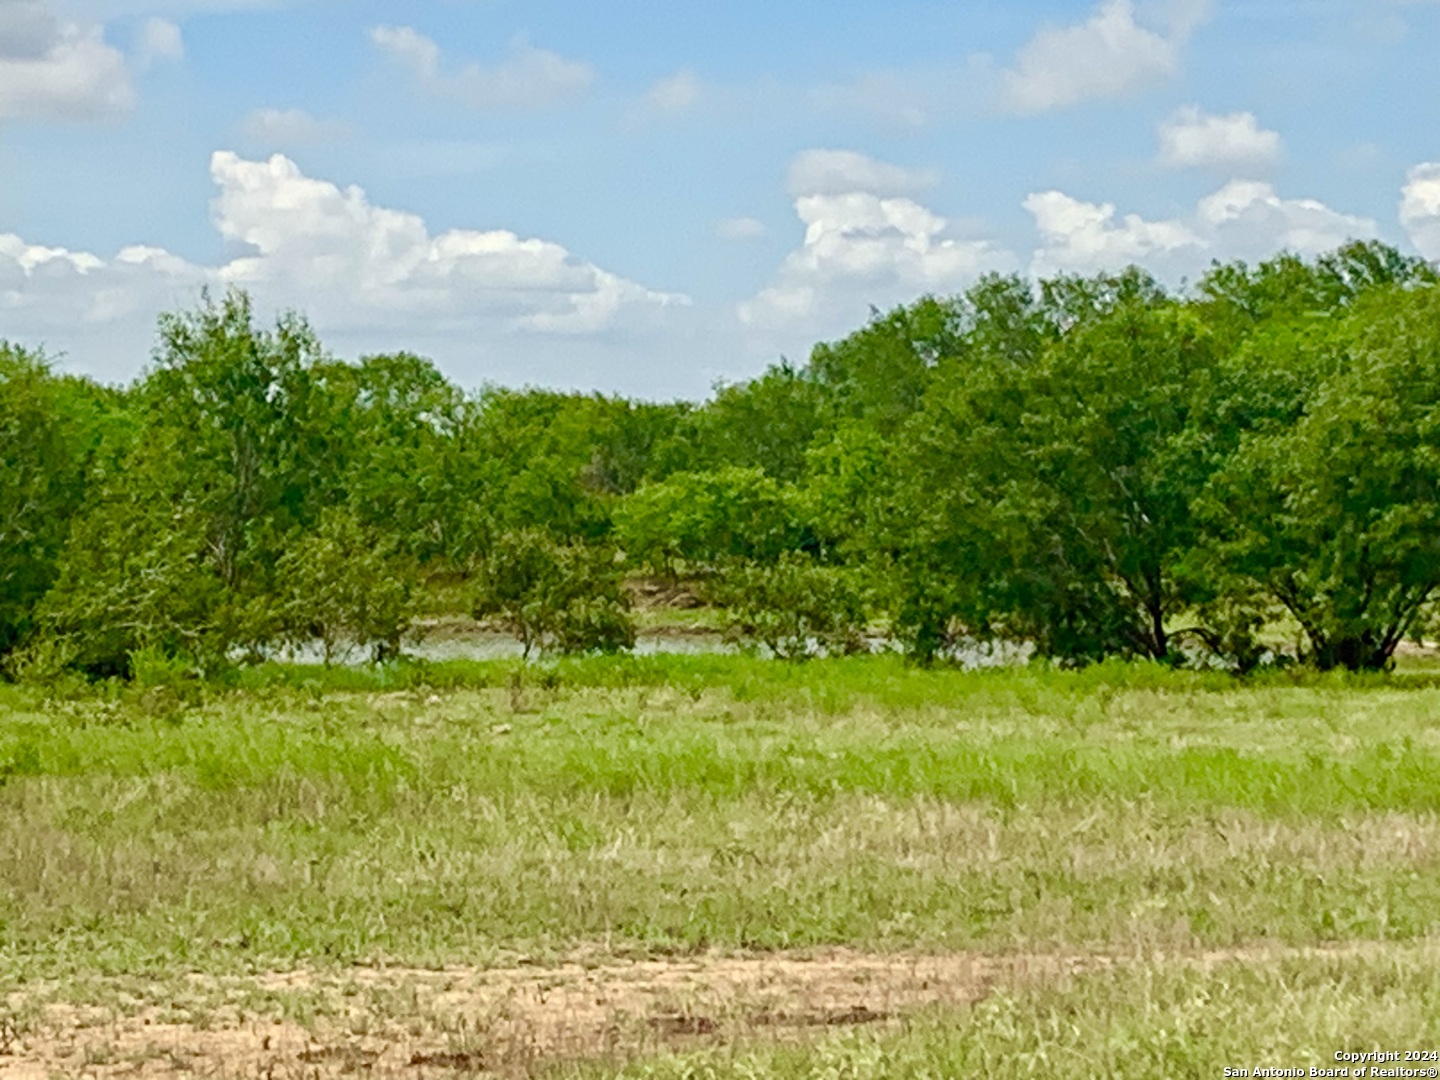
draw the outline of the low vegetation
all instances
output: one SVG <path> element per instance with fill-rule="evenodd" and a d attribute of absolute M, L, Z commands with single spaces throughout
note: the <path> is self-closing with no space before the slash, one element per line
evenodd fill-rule
<path fill-rule="evenodd" d="M 205 1062 L 207 1030 L 239 1031 L 261 1019 L 291 1041 L 253 1048 L 256 1064 L 299 1068 L 317 1048 L 335 1049 L 334 1069 L 388 1046 L 398 1075 L 412 1056 L 470 1053 L 451 1064 L 567 1074 L 950 1076 L 985 1063 L 1012 1077 L 1044 1065 L 1068 1075 L 1212 1076 L 1227 1063 L 1324 1063 L 1335 1049 L 1392 1049 L 1437 1037 L 1434 941 L 1440 896 L 1440 684 L 1421 671 L 1387 678 L 1279 673 L 1252 680 L 1115 663 L 1070 673 L 1037 667 L 989 672 L 917 669 L 896 658 L 817 659 L 798 667 L 741 655 L 339 668 L 257 666 L 216 685 L 150 661 L 132 686 L 0 689 L 0 996 L 41 1045 L 67 1031 L 79 1047 L 114 1032 L 166 1016 Z M 485 989 L 512 970 L 544 979 L 569 1012 Z M 65 1027 L 80 1006 L 110 1018 L 88 1035 Z M 615 988 L 604 1009 L 578 1004 L 595 979 Z M 937 963 L 933 993 L 906 974 Z"/>

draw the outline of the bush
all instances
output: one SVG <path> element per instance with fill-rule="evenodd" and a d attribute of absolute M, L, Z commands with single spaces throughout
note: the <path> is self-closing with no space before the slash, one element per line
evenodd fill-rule
<path fill-rule="evenodd" d="M 171 507 L 155 501 L 145 505 L 135 498 L 98 501 L 75 522 L 56 583 L 37 608 L 37 635 L 17 667 L 37 673 L 64 666 L 93 678 L 131 677 L 133 655 L 148 649 L 167 656 L 188 656 L 207 671 L 220 667 L 237 636 L 235 608 L 206 558 L 207 539 L 198 516 L 185 506 Z"/>
<path fill-rule="evenodd" d="M 614 652 L 634 648 L 635 628 L 619 565 L 613 551 L 579 544 L 564 544 L 536 529 L 501 534 L 481 563 L 474 600 L 475 618 L 495 618 L 521 641 L 527 659 L 535 649 L 565 653 Z"/>
<path fill-rule="evenodd" d="M 410 628 L 414 611 L 414 568 L 394 550 L 399 545 L 393 536 L 388 543 L 362 528 L 350 512 L 331 510 L 323 513 L 317 530 L 291 543 L 276 565 L 285 641 L 293 646 L 319 640 L 327 666 L 351 648 L 370 648 L 372 659 L 379 662 L 398 656 L 402 638 Z"/>
<path fill-rule="evenodd" d="M 786 553 L 773 565 L 746 563 L 731 565 L 711 588 L 712 599 L 726 609 L 732 635 L 764 644 L 779 658 L 799 660 L 816 655 L 851 654 L 869 650 L 864 636 L 867 623 L 867 605 L 864 593 L 853 572 L 820 564 L 800 553 Z"/>

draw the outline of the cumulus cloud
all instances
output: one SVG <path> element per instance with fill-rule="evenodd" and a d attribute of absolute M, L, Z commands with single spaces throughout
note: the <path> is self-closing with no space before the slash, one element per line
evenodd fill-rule
<path fill-rule="evenodd" d="M 12 119 L 90 119 L 126 112 L 134 105 L 134 91 L 129 70 L 122 54 L 105 42 L 100 28 L 59 20 L 44 0 L 0 0 L 0 121 Z"/>
<path fill-rule="evenodd" d="M 212 206 L 214 226 L 241 253 L 222 265 L 204 268 L 156 247 L 132 246 L 106 261 L 93 254 L 35 245 L 12 235 L 0 235 L 0 307 L 7 333 L 35 340 L 75 341 L 109 334 L 119 322 L 133 341 L 161 310 L 190 305 L 201 285 L 237 285 L 250 289 L 260 302 L 304 310 L 322 331 L 344 334 L 393 330 L 416 338 L 448 333 L 475 339 L 561 335 L 570 340 L 649 326 L 666 309 L 688 304 L 684 296 L 652 291 L 576 257 L 559 244 L 503 231 L 452 230 L 433 235 L 417 215 L 373 205 L 362 190 L 307 177 L 285 156 L 250 162 L 230 152 L 217 152 L 210 167 L 218 192 Z"/>
<path fill-rule="evenodd" d="M 836 195 L 859 191 L 889 195 L 916 193 L 933 187 L 939 178 L 933 170 L 908 168 L 880 161 L 854 151 L 829 149 L 809 149 L 796 154 L 789 167 L 787 188 L 791 195 Z"/>
<path fill-rule="evenodd" d="M 1015 269 L 1014 256 L 985 239 L 968 236 L 958 225 L 895 191 L 929 185 L 933 176 L 841 151 L 813 151 L 797 156 L 789 177 L 797 215 L 805 226 L 804 242 L 787 256 L 771 284 L 737 309 L 741 322 L 751 329 L 835 332 L 862 318 L 869 305 L 883 307 L 914 298 L 924 292 L 956 292 L 986 271 Z"/>
<path fill-rule="evenodd" d="M 1374 221 L 1341 213 L 1313 199 L 1282 199 L 1268 183 L 1235 180 L 1200 201 L 1191 215 L 1150 222 L 1133 213 L 1118 218 L 1114 204 L 1085 202 L 1056 191 L 1032 194 L 1023 203 L 1034 218 L 1042 242 L 1032 258 L 1031 273 L 1043 276 L 1064 272 L 1095 273 L 1137 263 L 1167 279 L 1202 273 L 1212 260 L 1259 259 L 1284 249 L 1308 256 L 1328 251 L 1351 239 L 1373 237 L 1377 232 Z"/>
<path fill-rule="evenodd" d="M 1190 227 L 1177 220 L 1149 222 L 1132 213 L 1117 221 L 1114 204 L 1082 202 L 1056 190 L 1028 195 L 1023 206 L 1033 217 L 1042 242 L 1032 261 L 1032 272 L 1043 277 L 1061 272 L 1089 273 L 1122 267 L 1131 263 L 1147 263 L 1182 250 L 1201 251 L 1205 243 Z"/>
<path fill-rule="evenodd" d="M 1304 255 L 1316 255 L 1330 250 L 1350 240 L 1375 237 L 1378 227 L 1373 220 L 1340 212 L 1315 199 L 1288 199 L 1278 196 L 1271 184 L 1252 181 L 1234 181 L 1199 202 L 1198 217 L 1220 258 L 1261 258 L 1280 248 Z"/>
<path fill-rule="evenodd" d="M 1400 209 L 1400 220 L 1415 247 L 1427 259 L 1440 260 L 1440 163 L 1421 163 L 1410 170 L 1403 188 Z"/>
<path fill-rule="evenodd" d="M 149 325 L 156 312 L 190 302 L 200 287 L 213 280 L 213 274 L 165 251 L 143 246 L 125 247 L 107 262 L 90 253 L 32 244 L 13 234 L 0 234 L 0 313 L 7 336 L 53 345 L 58 336 L 61 348 L 95 336 L 116 337 L 139 357 L 144 355 Z"/>
<path fill-rule="evenodd" d="M 348 125 L 339 121 L 317 119 L 303 109 L 260 108 L 250 113 L 244 121 L 243 130 L 247 138 L 254 142 L 275 146 L 307 145 L 344 139 L 351 133 Z"/>
<path fill-rule="evenodd" d="M 1204 8 L 1188 6 L 1175 10 L 1167 34 L 1142 26 L 1136 21 L 1134 0 L 1105 0 L 1083 24 L 1062 27 L 1046 26 L 1018 52 L 1014 66 L 1002 74 L 1001 90 L 1004 103 L 1015 112 L 1032 113 L 1068 106 L 1090 99 L 1121 97 L 1146 84 L 1175 75 L 1179 71 L 1181 49 L 1195 23 L 1204 16 Z"/>
<path fill-rule="evenodd" d="M 589 334 L 606 328 L 629 307 L 661 307 L 685 302 L 683 297 L 650 291 L 577 258 L 555 242 L 521 238 L 509 231 L 454 230 L 432 236 L 419 216 L 373 205 L 359 187 L 344 188 L 304 176 L 293 162 L 279 154 L 263 162 L 245 160 L 230 152 L 217 152 L 212 160 L 212 175 L 220 191 L 213 205 L 214 222 L 223 236 L 253 249 L 220 269 L 221 279 L 291 298 L 305 307 L 351 323 L 428 315 L 451 319 L 493 318 L 509 329 Z"/>
<path fill-rule="evenodd" d="M 1276 164 L 1281 154 L 1281 139 L 1277 132 L 1261 128 L 1253 113 L 1243 112 L 1220 115 L 1207 114 L 1197 107 L 1191 106 L 1180 110 L 1161 125 L 1159 163 L 1166 168 L 1262 169 Z"/>
<path fill-rule="evenodd" d="M 452 74 L 443 71 L 441 50 L 434 41 L 410 27 L 380 25 L 370 31 L 371 42 L 410 70 L 426 93 L 478 108 L 537 108 L 556 104 L 583 94 L 592 82 L 593 74 L 588 64 L 564 58 L 549 50 L 536 48 L 521 36 L 512 40 L 506 58 L 489 68 L 473 61 Z"/>

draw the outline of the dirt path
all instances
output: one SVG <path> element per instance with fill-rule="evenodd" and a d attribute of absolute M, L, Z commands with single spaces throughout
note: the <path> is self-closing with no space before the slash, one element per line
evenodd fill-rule
<path fill-rule="evenodd" d="M 1201 953 L 1120 957 L 1072 954 L 887 955 L 836 950 L 804 955 L 710 956 L 660 961 L 437 971 L 389 968 L 286 972 L 247 977 L 187 976 L 153 988 L 117 982 L 102 1005 L 75 1006 L 54 987 L 13 995 L 0 1008 L 0 1080 L 46 1080 L 57 1075 L 153 1078 L 175 1076 L 302 1078 L 350 1075 L 428 1077 L 488 1071 L 522 1075 L 542 1063 L 570 1058 L 630 1057 L 661 1048 L 754 1038 L 796 1038 L 845 1026 L 894 1024 L 927 1005 L 964 1009 L 997 988 L 1055 983 L 1072 976 L 1139 963 L 1179 963 L 1206 968 L 1233 961 L 1265 963 L 1300 957 L 1364 955 L 1397 946 L 1358 944 L 1324 951 L 1259 947 Z"/>

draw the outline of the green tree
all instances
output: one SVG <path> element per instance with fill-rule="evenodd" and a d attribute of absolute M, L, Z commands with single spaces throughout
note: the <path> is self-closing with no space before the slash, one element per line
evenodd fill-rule
<path fill-rule="evenodd" d="M 0 342 L 0 660 L 22 644 L 33 629 L 36 607 L 59 575 L 61 557 L 73 517 L 82 509 L 93 474 L 123 449 L 124 431 L 121 396 L 81 379 L 56 376 L 43 356 Z"/>
<path fill-rule="evenodd" d="M 463 514 L 479 495 L 479 483 L 458 450 L 467 416 L 465 396 L 426 359 L 406 353 L 365 357 L 356 365 L 328 362 L 315 369 L 318 392 L 327 396 L 335 481 L 359 523 L 394 539 L 406 551 L 421 561 L 443 560 L 462 545 Z"/>
<path fill-rule="evenodd" d="M 1192 501 L 1216 465 L 1214 448 L 1199 422 L 1216 377 L 1218 357 L 1204 325 L 1182 304 L 1159 297 L 1141 280 L 1127 274 L 1103 289 L 1093 281 L 1065 303 L 1086 313 L 1033 364 L 991 363 L 954 371 L 907 430 L 906 476 L 892 541 L 899 553 L 900 629 L 918 655 L 934 655 L 960 635 L 1033 642 L 1042 654 L 1077 663 L 1116 654 L 1173 659 L 1172 621 L 1200 600 L 1201 588 L 1183 572 L 1198 531 Z"/>
<path fill-rule="evenodd" d="M 799 552 L 785 552 L 774 564 L 732 563 L 709 589 L 712 599 L 725 609 L 732 635 L 764 644 L 778 658 L 800 661 L 816 655 L 839 655 L 866 651 L 867 601 L 858 575 L 846 569 L 823 565 Z"/>
<path fill-rule="evenodd" d="M 134 443 L 121 465 L 96 484 L 66 548 L 56 586 L 41 605 L 47 632 L 64 638 L 78 665 L 96 673 L 127 673 L 130 652 L 140 648 L 197 652 L 218 663 L 239 647 L 258 656 L 280 630 L 273 572 L 289 541 L 343 495 L 334 466 L 336 430 L 326 396 L 318 392 L 314 372 L 322 357 L 319 343 L 301 319 L 286 315 L 269 332 L 256 328 L 249 298 L 234 290 L 218 301 L 208 296 L 195 311 L 162 316 L 154 367 L 134 390 Z"/>
<path fill-rule="evenodd" d="M 158 656 L 187 658 L 209 671 L 222 664 L 238 632 L 235 608 L 227 603 L 226 587 L 209 556 L 207 520 L 191 499 L 157 500 L 140 491 L 100 494 L 76 520 L 56 581 L 37 609 L 38 639 L 33 648 L 51 667 L 70 667 L 96 677 L 130 677 L 134 655 L 144 650 Z"/>
<path fill-rule="evenodd" d="M 1227 351 L 1241 346 L 1249 336 L 1261 328 L 1336 317 L 1368 291 L 1393 286 L 1409 287 L 1436 283 L 1436 270 L 1431 264 L 1376 241 L 1355 241 L 1309 262 L 1294 253 L 1283 253 L 1253 266 L 1240 261 L 1214 265 L 1198 283 L 1197 292 L 1201 314 L 1220 337 Z"/>
<path fill-rule="evenodd" d="M 0 342 L 0 658 L 9 653 L 29 633 L 34 606 L 53 581 L 69 517 L 78 501 L 70 452 L 47 364 L 40 358 Z"/>
<path fill-rule="evenodd" d="M 611 531 L 611 510 L 617 498 L 649 473 L 648 457 L 664 441 L 668 415 L 665 410 L 642 410 L 614 398 L 536 390 L 505 390 L 490 388 L 479 394 L 470 426 L 464 431 L 464 456 L 479 479 L 477 502 L 471 511 L 485 521 L 489 538 L 509 530 L 543 529 L 564 540 L 600 540 Z"/>
<path fill-rule="evenodd" d="M 804 468 L 804 454 L 826 421 L 823 389 L 807 372 L 782 361 L 755 379 L 736 384 L 719 386 L 711 399 L 682 419 L 677 431 L 689 444 L 689 454 L 681 455 L 669 446 L 672 467 L 690 471 L 716 471 L 726 468 L 757 469 L 782 482 L 793 481 Z"/>
<path fill-rule="evenodd" d="M 838 416 L 861 419 L 881 431 L 891 433 L 910 415 L 919 409 L 936 367 L 947 357 L 956 355 L 961 349 L 959 330 L 959 303 L 926 296 L 915 303 L 875 315 L 866 326 L 837 342 L 815 346 L 808 365 L 816 382 L 826 389 L 830 409 Z"/>
<path fill-rule="evenodd" d="M 568 652 L 616 652 L 634 647 L 635 629 L 620 567 L 612 550 L 575 543 L 563 543 L 540 529 L 506 532 L 497 537 L 483 559 L 475 581 L 474 615 L 478 619 L 495 618 L 520 640 L 527 659 L 534 650 Z"/>
<path fill-rule="evenodd" d="M 1315 373 L 1293 422 L 1257 425 L 1209 488 L 1206 509 L 1222 565 L 1250 587 L 1284 606 L 1300 624 L 1308 640 L 1308 658 L 1320 668 L 1379 669 L 1388 665 L 1398 643 L 1418 626 L 1440 583 L 1440 287 L 1396 287 L 1370 292 L 1334 333 L 1295 339 L 1301 370 Z"/>
<path fill-rule="evenodd" d="M 413 623 L 414 565 L 401 551 L 401 538 L 380 534 L 361 525 L 347 507 L 323 511 L 317 528 L 291 541 L 277 563 L 277 585 L 284 639 L 294 647 L 319 642 L 327 666 L 351 648 L 369 649 L 372 661 L 381 662 L 399 656 L 402 639 Z"/>
<path fill-rule="evenodd" d="M 615 509 L 615 538 L 629 558 L 673 578 L 683 571 L 705 573 L 732 558 L 772 562 L 785 551 L 804 547 L 808 536 L 792 489 L 782 485 L 759 469 L 729 468 L 711 472 L 673 474 L 662 482 L 641 487 Z"/>

